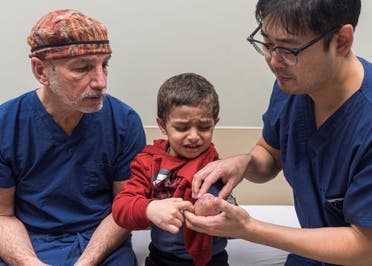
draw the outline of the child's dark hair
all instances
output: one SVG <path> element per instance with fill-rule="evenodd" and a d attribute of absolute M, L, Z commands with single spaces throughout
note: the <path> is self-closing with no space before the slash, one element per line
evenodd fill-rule
<path fill-rule="evenodd" d="M 218 96 L 212 84 L 206 78 L 194 73 L 183 73 L 172 77 L 165 81 L 160 87 L 157 98 L 157 115 L 164 123 L 167 121 L 170 111 L 175 107 L 184 105 L 196 107 L 202 105 L 211 107 L 213 119 L 217 120 L 219 112 L 219 103 Z"/>

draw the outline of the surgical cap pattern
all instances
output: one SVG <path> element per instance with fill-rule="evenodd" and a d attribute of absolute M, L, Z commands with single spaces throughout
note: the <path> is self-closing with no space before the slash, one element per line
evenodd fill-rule
<path fill-rule="evenodd" d="M 29 57 L 37 57 L 43 60 L 58 59 L 77 56 L 96 54 L 111 54 L 112 52 L 109 43 L 107 29 L 102 23 L 95 19 L 85 15 L 78 10 L 68 9 L 56 10 L 49 13 L 40 18 L 38 22 L 33 27 L 27 39 L 28 44 L 32 47 Z"/>

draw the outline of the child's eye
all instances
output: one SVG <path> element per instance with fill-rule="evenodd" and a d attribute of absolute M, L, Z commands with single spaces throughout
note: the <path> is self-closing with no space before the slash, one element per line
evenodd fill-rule
<path fill-rule="evenodd" d="M 201 131 L 209 131 L 211 128 L 211 126 L 205 126 L 197 128 Z"/>
<path fill-rule="evenodd" d="M 187 131 L 189 129 L 186 127 L 174 127 L 176 131 L 183 132 Z"/>

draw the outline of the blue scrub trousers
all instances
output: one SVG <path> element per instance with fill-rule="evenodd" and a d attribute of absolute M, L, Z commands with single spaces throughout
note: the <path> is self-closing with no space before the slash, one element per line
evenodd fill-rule
<path fill-rule="evenodd" d="M 83 234 L 79 234 L 74 235 L 70 234 L 65 234 L 56 236 L 52 235 L 30 234 L 30 237 L 36 252 L 41 261 L 47 264 L 55 266 L 72 266 L 78 259 L 86 247 L 91 236 L 92 232 L 86 232 Z M 100 265 L 105 266 L 137 266 L 137 260 L 131 244 L 131 238 L 128 238 L 125 243 L 103 261 Z M 0 258 L 0 266 L 6 265 Z"/>

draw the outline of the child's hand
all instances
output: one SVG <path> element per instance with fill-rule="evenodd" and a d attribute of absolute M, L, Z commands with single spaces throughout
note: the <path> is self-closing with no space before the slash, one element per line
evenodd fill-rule
<path fill-rule="evenodd" d="M 162 229 L 170 232 L 175 234 L 179 232 L 179 228 L 183 225 L 184 219 L 183 210 L 193 211 L 193 204 L 180 198 L 168 198 L 161 200 L 155 200 L 149 203 L 147 207 L 146 212 L 148 219 L 155 225 Z"/>

